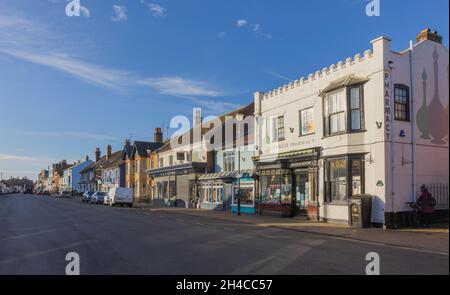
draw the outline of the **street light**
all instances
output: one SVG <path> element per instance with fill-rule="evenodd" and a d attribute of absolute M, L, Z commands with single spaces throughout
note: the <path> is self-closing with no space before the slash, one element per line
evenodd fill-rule
<path fill-rule="evenodd" d="M 241 170 L 241 159 L 240 152 L 241 144 L 241 140 L 240 136 L 241 136 L 240 132 L 241 130 L 240 125 L 244 118 L 243 114 L 239 112 L 235 115 L 237 123 L 238 122 L 236 139 L 238 143 L 237 142 L 238 154 L 238 178 L 237 193 L 238 201 L 237 199 L 238 205 L 238 213 L 239 217 L 241 215 L 240 208 L 240 201 L 241 203 L 240 196 L 240 190 Z"/>

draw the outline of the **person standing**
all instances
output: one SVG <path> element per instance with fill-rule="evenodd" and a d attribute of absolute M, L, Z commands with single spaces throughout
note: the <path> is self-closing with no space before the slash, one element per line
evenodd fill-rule
<path fill-rule="evenodd" d="M 421 188 L 421 194 L 417 201 L 418 208 L 419 212 L 419 217 L 420 223 L 426 227 L 429 227 L 431 214 L 432 215 L 435 211 L 436 203 L 436 201 L 429 192 L 426 186 L 424 184 Z"/>

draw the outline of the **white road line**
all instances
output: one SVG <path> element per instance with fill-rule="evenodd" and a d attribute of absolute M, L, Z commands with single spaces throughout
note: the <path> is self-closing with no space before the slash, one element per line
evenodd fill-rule
<path fill-rule="evenodd" d="M 60 229 L 50 229 L 52 230 L 48 230 L 37 232 L 32 233 L 28 234 L 24 234 L 15 236 L 12 236 L 0 239 L 0 243 L 1 242 L 18 239 L 25 238 L 33 236 L 41 235 L 47 233 L 58 231 L 60 231 Z"/>

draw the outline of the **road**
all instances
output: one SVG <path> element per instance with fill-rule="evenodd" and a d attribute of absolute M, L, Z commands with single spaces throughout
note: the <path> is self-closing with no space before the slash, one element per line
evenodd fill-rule
<path fill-rule="evenodd" d="M 449 255 L 338 239 L 332 237 L 257 226 L 238 222 L 226 223 L 205 217 L 190 216 L 168 212 L 164 213 L 135 209 L 113 208 L 83 204 L 77 200 L 25 195 L 0 196 L 0 274 L 65 274 L 66 263 L 65 258 L 68 252 L 79 253 L 81 274 L 127 274 L 204 275 L 227 274 L 231 275 L 260 274 L 365 274 L 367 252 L 377 252 L 380 256 L 381 274 L 449 274 Z"/>

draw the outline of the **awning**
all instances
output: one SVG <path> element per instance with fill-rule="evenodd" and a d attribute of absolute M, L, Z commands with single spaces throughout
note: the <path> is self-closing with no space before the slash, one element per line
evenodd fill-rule
<path fill-rule="evenodd" d="M 254 170 L 242 170 L 241 172 L 237 171 L 233 171 L 218 173 L 213 173 L 205 174 L 199 177 L 198 180 L 201 181 L 213 180 L 224 179 L 236 179 L 249 177 L 250 178 L 254 176 Z"/>

